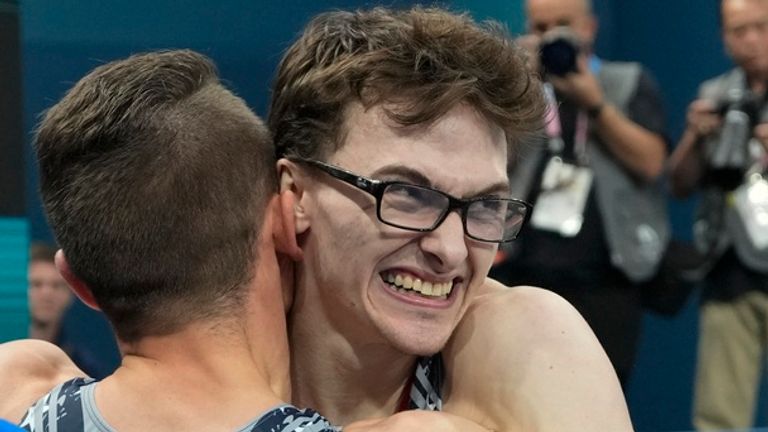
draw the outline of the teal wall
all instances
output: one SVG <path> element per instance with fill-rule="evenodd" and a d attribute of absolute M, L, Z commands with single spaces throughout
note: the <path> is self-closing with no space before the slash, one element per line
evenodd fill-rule
<path fill-rule="evenodd" d="M 0 217 L 0 342 L 2 342 L 25 337 L 28 330 L 27 285 L 28 233 L 28 225 L 26 219 L 20 218 Z"/>
<path fill-rule="evenodd" d="M 22 73 L 20 63 L 21 56 L 19 22 L 19 8 L 16 1 L 0 0 L 0 342 L 26 336 L 28 326 L 28 310 L 26 298 L 26 282 L 28 239 L 28 229 L 24 199 L 24 148 L 21 95 Z"/>
<path fill-rule="evenodd" d="M 469 11 L 474 18 L 480 21 L 490 19 L 504 23 L 513 34 L 518 34 L 523 31 L 525 22 L 523 6 L 522 2 L 511 0 L 486 0 L 482 1 L 472 0 L 456 0 L 449 2 L 451 9 Z"/>

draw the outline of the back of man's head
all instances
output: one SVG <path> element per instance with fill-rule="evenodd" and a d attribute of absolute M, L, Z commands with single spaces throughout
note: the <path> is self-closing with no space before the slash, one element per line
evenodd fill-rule
<path fill-rule="evenodd" d="M 170 334 L 191 321 L 229 315 L 240 305 L 255 259 L 255 244 L 268 197 L 275 191 L 274 150 L 265 127 L 243 102 L 222 86 L 211 61 L 198 53 L 183 50 L 142 54 L 98 67 L 82 79 L 44 116 L 36 137 L 36 149 L 39 163 L 41 192 L 48 219 L 73 273 L 91 290 L 98 305 L 108 315 L 120 339 L 129 343 L 144 336 Z"/>
<path fill-rule="evenodd" d="M 319 15 L 308 24 L 302 36 L 289 48 L 279 66 L 274 86 L 269 123 L 279 155 L 323 158 L 343 144 L 345 113 L 350 104 L 361 103 L 366 109 L 383 103 L 391 120 L 403 126 L 431 123 L 460 103 L 467 103 L 489 121 L 505 130 L 509 143 L 517 142 L 521 135 L 539 128 L 543 117 L 544 105 L 538 81 L 530 73 L 522 53 L 500 27 L 494 25 L 480 26 L 466 15 L 458 15 L 439 9 L 416 8 L 403 11 L 377 8 L 354 12 L 335 11 Z"/>

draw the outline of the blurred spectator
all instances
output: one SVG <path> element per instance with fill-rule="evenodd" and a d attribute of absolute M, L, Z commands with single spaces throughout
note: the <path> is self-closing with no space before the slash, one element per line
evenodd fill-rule
<path fill-rule="evenodd" d="M 686 129 L 670 160 L 672 188 L 676 195 L 685 196 L 698 189 L 702 192 L 693 233 L 697 247 L 707 258 L 702 271 L 706 274 L 701 307 L 697 371 L 695 384 L 693 423 L 697 430 L 746 429 L 752 425 L 761 371 L 764 367 L 768 335 L 768 171 L 768 103 L 768 0 L 722 0 L 720 4 L 722 35 L 727 52 L 735 64 L 735 68 L 702 84 L 697 98 L 688 108 Z"/>
<path fill-rule="evenodd" d="M 513 161 L 510 176 L 513 195 L 529 200 L 534 206 L 531 222 L 521 238 L 510 244 L 503 261 L 491 271 L 491 276 L 509 285 L 534 285 L 548 288 L 564 297 L 576 307 L 590 325 L 611 359 L 623 386 L 627 384 L 634 362 L 641 325 L 642 309 L 639 284 L 654 276 L 669 236 L 665 200 L 656 183 L 666 155 L 665 127 L 660 93 L 650 74 L 639 63 L 611 62 L 599 58 L 591 51 L 597 30 L 597 22 L 589 0 L 526 0 L 528 32 L 519 42 L 531 53 L 531 62 L 544 76 L 549 93 L 551 109 L 545 133 Z"/>
<path fill-rule="evenodd" d="M 30 317 L 29 337 L 35 339 L 42 339 L 53 343 L 57 343 L 63 315 L 71 303 L 73 295 L 68 285 L 55 266 L 54 259 L 56 249 L 45 244 L 37 243 L 30 247 L 28 270 L 28 301 Z"/>
<path fill-rule="evenodd" d="M 117 367 L 120 358 L 112 330 L 101 312 L 90 309 L 74 296 L 70 288 L 55 266 L 54 257 L 57 249 L 49 245 L 35 242 L 30 248 L 28 275 L 28 299 L 30 315 L 29 338 L 42 339 L 60 346 L 82 370 L 92 377 L 101 378 L 111 373 Z"/>

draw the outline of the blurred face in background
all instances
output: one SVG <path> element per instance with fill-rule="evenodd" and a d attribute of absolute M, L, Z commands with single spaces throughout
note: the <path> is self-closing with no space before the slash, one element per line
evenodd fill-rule
<path fill-rule="evenodd" d="M 588 0 L 526 0 L 526 7 L 528 32 L 540 36 L 557 27 L 567 27 L 571 29 L 588 50 L 590 51 L 596 35 L 597 22 L 591 10 Z"/>
<path fill-rule="evenodd" d="M 768 0 L 723 0 L 721 6 L 722 30 L 724 43 L 727 51 L 737 65 L 744 69 L 748 76 L 763 79 L 768 78 Z"/>
<path fill-rule="evenodd" d="M 29 263 L 28 272 L 28 296 L 30 315 L 34 324 L 45 326 L 57 325 L 66 309 L 72 301 L 72 294 L 69 287 L 52 262 L 36 260 Z"/>

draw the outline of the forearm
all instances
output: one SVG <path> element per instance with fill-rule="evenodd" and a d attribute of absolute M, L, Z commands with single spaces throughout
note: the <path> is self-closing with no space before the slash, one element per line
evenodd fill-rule
<path fill-rule="evenodd" d="M 678 197 L 684 197 L 690 194 L 696 187 L 703 174 L 704 168 L 702 158 L 700 153 L 699 144 L 701 139 L 699 135 L 689 127 L 685 131 L 680 141 L 675 149 L 669 159 L 669 170 L 672 193 Z"/>
<path fill-rule="evenodd" d="M 618 159 L 621 164 L 638 177 L 648 181 L 652 181 L 659 176 L 662 171 L 666 153 L 664 140 L 658 135 L 646 129 L 631 121 L 612 105 L 607 103 L 595 120 L 595 130 L 609 151 Z"/>

